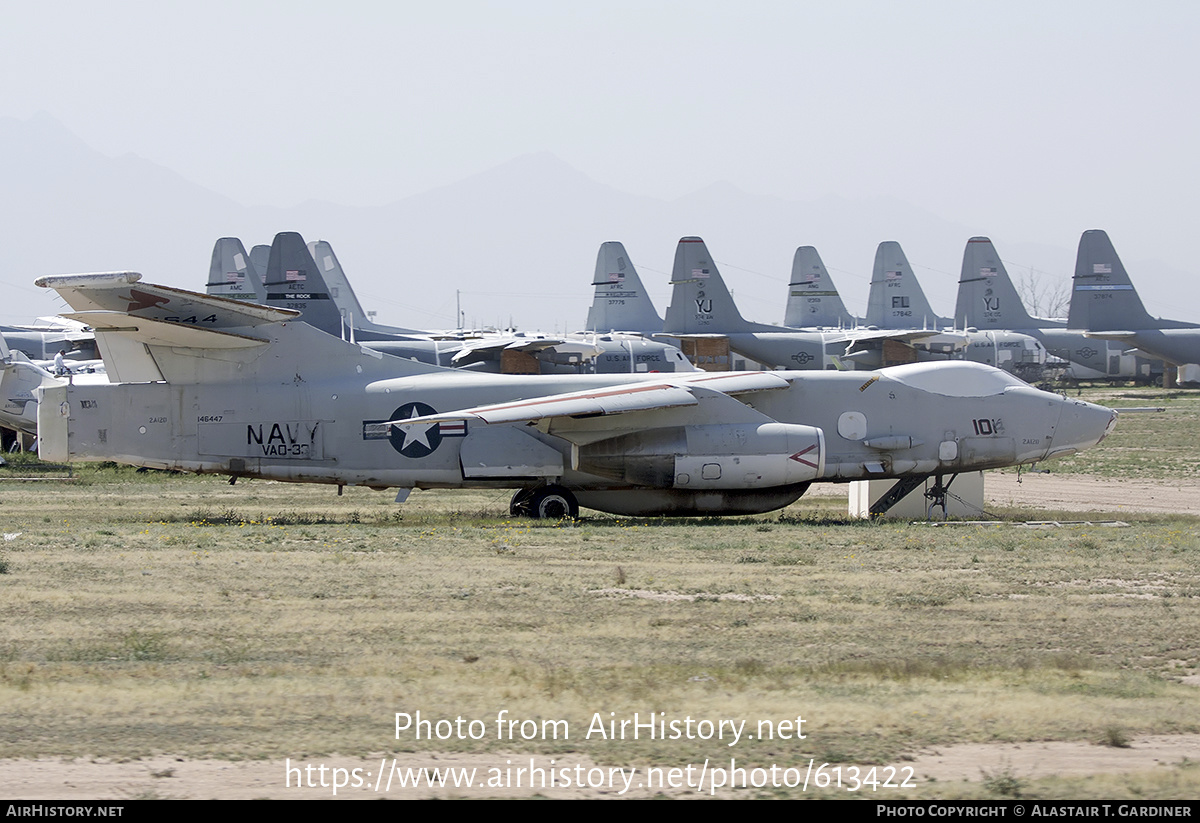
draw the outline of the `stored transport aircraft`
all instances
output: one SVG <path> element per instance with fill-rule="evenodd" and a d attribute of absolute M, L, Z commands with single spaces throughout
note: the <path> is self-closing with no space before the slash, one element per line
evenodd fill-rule
<path fill-rule="evenodd" d="M 1112 429 L 1117 415 L 1108 409 L 1035 389 L 1000 370 L 968 362 L 914 364 L 868 372 L 757 372 L 594 375 L 512 375 L 465 372 L 394 358 L 299 323 L 299 313 L 139 282 L 136 272 L 42 277 L 37 284 L 55 289 L 75 311 L 69 316 L 94 328 L 112 383 L 105 385 L 44 385 L 39 389 L 38 438 L 43 458 L 59 461 L 116 461 L 147 467 L 299 482 L 398 488 L 398 502 L 415 489 L 474 487 L 515 489 L 510 511 L 540 517 L 576 516 L 580 506 L 628 515 L 744 514 L 771 511 L 797 500 L 812 483 L 893 478 L 895 493 L 942 476 L 1045 460 L 1095 446 Z"/>
<path fill-rule="evenodd" d="M 622 331 L 650 337 L 663 331 L 663 323 L 622 243 L 611 241 L 601 244 L 593 277 L 593 301 L 584 327 L 589 332 Z"/>
<path fill-rule="evenodd" d="M 797 248 L 794 255 L 783 324 L 787 328 L 808 329 L 843 329 L 863 325 L 847 311 L 841 297 L 815 247 L 804 246 Z"/>
<path fill-rule="evenodd" d="M 324 240 L 307 245 L 296 232 L 282 232 L 274 237 L 265 271 L 259 271 L 237 238 L 220 238 L 214 248 L 207 289 L 208 294 L 252 300 L 276 308 L 300 311 L 305 322 L 329 334 L 366 345 L 383 353 L 436 365 L 504 373 L 616 373 L 690 371 L 694 370 L 678 348 L 665 341 L 654 340 L 639 334 L 618 332 L 552 334 L 533 332 L 424 331 L 376 324 L 362 308 L 330 244 Z"/>
<path fill-rule="evenodd" d="M 1074 277 L 1069 322 L 1072 328 L 1086 329 L 1088 338 L 1112 341 L 1126 347 L 1132 347 L 1176 366 L 1200 363 L 1200 328 L 1197 324 L 1152 317 L 1146 310 L 1107 234 L 1100 230 L 1089 230 L 1081 236 Z"/>
<path fill-rule="evenodd" d="M 962 326 L 1000 334 L 1006 331 L 1018 332 L 1038 339 L 1051 356 L 1069 363 L 1067 377 L 1079 380 L 1110 378 L 1134 379 L 1149 382 L 1161 373 L 1161 366 L 1150 357 L 1129 350 L 1129 345 L 1092 338 L 1085 334 L 1083 302 L 1093 294 L 1103 294 L 1108 299 L 1124 300 L 1129 293 L 1137 300 L 1131 286 L 1126 289 L 1091 291 L 1088 287 L 1098 284 L 1088 279 L 1072 296 L 1072 320 L 1068 323 L 1029 315 L 992 241 L 986 237 L 973 237 L 968 240 L 965 248 L 956 304 L 956 320 Z M 1097 261 L 1084 261 L 1085 245 L 1081 239 L 1080 253 L 1077 259 L 1077 276 L 1081 266 L 1099 266 Z M 1112 266 L 1114 251 L 1104 265 Z"/>
<path fill-rule="evenodd" d="M 673 291 L 663 333 L 684 340 L 727 341 L 729 349 L 767 367 L 810 369 L 875 368 L 920 360 L 967 359 L 1015 372 L 1028 362 L 1039 368 L 1045 354 L 1036 340 L 1014 335 L 1015 340 L 999 341 L 997 334 L 979 334 L 953 329 L 943 330 L 932 324 L 924 328 L 889 318 L 897 327 L 884 329 L 877 326 L 837 329 L 796 329 L 749 322 L 742 317 L 702 239 L 685 236 L 678 245 L 672 276 Z M 882 305 L 886 302 L 878 290 L 896 291 L 896 297 L 903 297 L 903 305 L 913 306 L 910 296 L 922 295 L 912 276 L 886 278 L 885 264 L 896 266 L 894 257 L 876 253 L 876 269 L 880 286 L 872 285 L 872 305 Z M 1021 347 L 1022 356 L 1016 360 L 1000 343 L 1012 342 Z M 884 243 L 881 248 L 893 246 L 902 259 L 903 255 L 896 243 Z"/>

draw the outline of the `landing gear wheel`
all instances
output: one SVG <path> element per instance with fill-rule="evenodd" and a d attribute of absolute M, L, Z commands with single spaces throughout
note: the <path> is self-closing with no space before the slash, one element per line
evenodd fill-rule
<path fill-rule="evenodd" d="M 562 486 L 552 485 L 533 490 L 528 503 L 529 515 L 536 519 L 576 519 L 578 515 L 578 503 L 572 492 Z"/>
<path fill-rule="evenodd" d="M 529 505 L 534 489 L 519 489 L 513 495 L 511 499 L 509 508 L 510 516 L 517 517 L 527 517 L 532 516 Z"/>

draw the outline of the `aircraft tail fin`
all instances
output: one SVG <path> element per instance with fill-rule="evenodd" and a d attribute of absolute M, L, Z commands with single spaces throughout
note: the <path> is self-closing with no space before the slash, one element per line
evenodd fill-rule
<path fill-rule="evenodd" d="M 337 306 L 331 298 L 330 290 L 321 272 L 301 235 L 295 232 L 281 232 L 273 239 L 265 279 L 266 305 L 300 311 L 306 323 L 335 336 L 342 337 L 348 327 Z"/>
<path fill-rule="evenodd" d="M 802 246 L 795 251 L 783 326 L 794 328 L 827 327 L 846 328 L 854 326 L 854 319 L 846 310 L 843 302 L 816 249 L 811 246 Z"/>
<path fill-rule="evenodd" d="M 444 371 L 436 367 L 390 357 L 384 365 L 384 355 L 334 338 L 298 320 L 300 312 L 141 282 L 138 273 L 121 272 L 44 277 L 37 280 L 37 285 L 55 289 L 75 311 L 63 315 L 86 323 L 92 327 L 112 382 L 163 382 L 200 383 L 256 381 L 255 385 L 266 386 L 274 382 L 304 381 L 342 369 L 375 369 L 381 377 Z"/>
<path fill-rule="evenodd" d="M 265 282 L 266 273 L 269 260 L 271 247 L 266 244 L 257 244 L 250 251 L 250 259 L 254 267 L 258 274 L 260 284 Z"/>
<path fill-rule="evenodd" d="M 868 300 L 867 324 L 884 329 L 939 328 L 942 320 L 933 311 L 899 244 L 894 241 L 884 241 L 877 247 Z"/>
<path fill-rule="evenodd" d="M 232 237 L 224 237 L 217 240 L 214 246 L 206 290 L 207 294 L 262 303 L 266 300 L 262 277 L 240 239 Z"/>
<path fill-rule="evenodd" d="M 671 301 L 664 323 L 664 333 L 697 334 L 726 334 L 744 332 L 779 331 L 780 327 L 751 323 L 742 317 L 702 239 L 698 237 L 684 237 L 679 242 L 675 256 L 671 281 L 673 288 Z"/>
<path fill-rule="evenodd" d="M 996 330 L 1033 329 L 1046 325 L 1029 315 L 992 242 L 986 237 L 972 237 L 967 242 L 964 252 L 954 319 L 956 327 Z"/>
<path fill-rule="evenodd" d="M 349 282 L 330 244 L 326 241 L 320 240 L 308 244 L 308 248 L 326 285 L 331 298 L 345 322 L 357 329 L 367 328 L 373 324 L 362 307 Z"/>
<path fill-rule="evenodd" d="M 1068 320 L 1068 328 L 1091 330 L 1135 330 L 1164 328 L 1164 322 L 1150 316 L 1133 286 L 1123 265 L 1106 233 L 1101 230 L 1089 230 L 1082 234 L 1078 249 Z"/>
<path fill-rule="evenodd" d="M 594 297 L 586 322 L 586 330 L 595 332 L 618 331 L 636 332 L 648 336 L 663 331 L 663 320 L 658 314 L 631 260 L 620 242 L 609 241 L 600 245 L 593 279 Z"/>

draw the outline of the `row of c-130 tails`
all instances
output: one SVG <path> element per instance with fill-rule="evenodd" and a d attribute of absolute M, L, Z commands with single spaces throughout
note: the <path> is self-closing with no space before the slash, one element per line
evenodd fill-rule
<path fill-rule="evenodd" d="M 817 251 L 809 245 L 796 250 L 783 326 L 753 323 L 742 318 L 702 240 L 690 236 L 679 241 L 672 273 L 673 292 L 665 323 L 658 314 L 622 244 L 608 241 L 599 248 L 593 282 L 594 296 L 585 327 L 590 333 L 567 335 L 481 335 L 468 332 L 431 332 L 375 324 L 362 308 L 331 246 L 323 240 L 308 244 L 295 232 L 280 233 L 271 246 L 256 246 L 248 255 L 237 238 L 221 238 L 214 249 L 207 293 L 303 311 L 304 321 L 329 333 L 369 345 L 379 351 L 433 364 L 487 371 L 522 370 L 529 373 L 677 371 L 691 368 L 668 339 L 680 340 L 695 361 L 719 360 L 720 343 L 751 361 L 776 369 L 867 368 L 925 359 L 965 359 L 1000 367 L 1032 382 L 1038 379 L 1049 354 L 1069 364 L 1068 376 L 1084 379 L 1115 377 L 1147 380 L 1156 375 L 1153 361 L 1132 351 L 1135 336 L 1147 350 L 1169 349 L 1164 359 L 1178 364 L 1189 351 L 1187 325 L 1148 317 L 1104 232 L 1090 230 L 1081 238 L 1070 323 L 1030 317 L 989 239 L 974 237 L 966 245 L 954 318 L 940 317 L 933 311 L 898 242 L 882 242 L 876 251 L 866 318 L 856 318 L 847 311 Z M 1094 280 L 1110 270 L 1117 281 L 1100 287 Z M 1092 303 L 1109 309 L 1086 312 Z"/>
<path fill-rule="evenodd" d="M 1200 329 L 1194 324 L 1154 318 L 1146 310 L 1108 236 L 1103 230 L 1088 230 L 1081 235 L 1072 282 L 1068 317 L 1066 322 L 1029 316 L 992 242 L 986 237 L 971 238 L 966 245 L 955 313 L 959 323 L 982 330 L 1007 328 L 1039 339 L 1050 354 L 1070 363 L 1070 376 L 1080 379 L 1127 378 L 1148 381 L 1156 376 L 1159 359 L 1175 366 L 1200 361 Z"/>
<path fill-rule="evenodd" d="M 1159 376 L 1157 358 L 1175 365 L 1200 361 L 1200 333 L 1193 324 L 1154 318 L 1147 313 L 1105 231 L 1091 230 L 1082 234 L 1072 283 L 1069 318 L 1065 321 L 1030 317 L 990 239 L 974 236 L 966 243 L 954 318 L 939 317 L 933 312 L 898 243 L 882 242 L 876 253 L 866 318 L 856 319 L 847 312 L 815 248 L 802 246 L 795 254 L 784 326 L 754 323 L 743 319 L 701 239 L 684 237 L 678 245 L 672 279 L 674 290 L 662 332 L 697 347 L 707 340 L 726 342 L 731 350 L 768 367 L 799 369 L 866 368 L 915 360 L 962 359 L 997 366 L 1032 382 L 1054 358 L 1066 365 L 1066 376 L 1077 379 L 1119 378 L 1149 381 Z"/>
<path fill-rule="evenodd" d="M 388 356 L 297 322 L 297 312 L 143 283 L 134 272 L 41 278 L 75 310 L 69 316 L 94 328 L 112 383 L 97 386 L 48 382 L 38 390 L 38 446 L 43 459 L 115 461 L 156 468 L 292 481 L 400 489 L 398 500 L 415 488 L 489 487 L 515 489 L 512 512 L 553 517 L 575 515 L 580 505 L 617 514 L 652 515 L 755 513 L 786 506 L 814 483 L 891 477 L 908 489 L 927 478 L 1038 461 L 1092 447 L 1110 431 L 1117 417 L 1111 410 L 1037 390 L 999 370 L 973 363 L 914 364 L 868 372 L 755 372 L 595 375 L 503 375 L 451 370 Z"/>
<path fill-rule="evenodd" d="M 727 344 L 730 350 L 768 367 L 795 369 L 870 369 L 914 361 L 960 359 L 1001 367 L 1022 377 L 1033 377 L 1046 359 L 1043 346 L 1027 335 L 1005 331 L 957 330 L 948 319 L 934 315 L 897 242 L 884 242 L 877 250 L 866 319 L 860 323 L 847 313 L 815 249 L 802 246 L 795 255 L 786 316 L 804 327 L 777 326 L 751 322 L 741 316 L 703 240 L 688 236 L 678 243 L 672 277 L 673 293 L 662 332 L 701 349 L 705 342 Z"/>

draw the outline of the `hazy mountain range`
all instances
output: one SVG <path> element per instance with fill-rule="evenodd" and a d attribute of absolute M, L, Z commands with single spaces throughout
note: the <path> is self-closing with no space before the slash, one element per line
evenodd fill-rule
<path fill-rule="evenodd" d="M 16 323 L 61 310 L 61 303 L 31 282 L 43 274 L 119 270 L 141 271 L 147 280 L 202 291 L 214 240 L 226 234 L 242 238 L 248 248 L 286 229 L 331 242 L 366 308 L 378 311 L 377 322 L 424 328 L 453 327 L 457 289 L 468 324 L 514 323 L 521 329 L 577 330 L 586 317 L 597 248 L 604 240 L 622 241 L 663 313 L 669 299 L 669 272 L 679 236 L 703 236 L 747 318 L 777 324 L 782 319 L 792 256 L 797 245 L 816 245 L 852 312 L 863 315 L 875 247 L 882 240 L 899 240 L 937 312 L 952 315 L 963 246 L 969 236 L 988 233 L 986 226 L 965 226 L 897 200 L 806 199 L 802 191 L 789 200 L 752 195 L 727 183 L 706 181 L 700 169 L 694 193 L 669 201 L 628 194 L 591 179 L 549 153 L 525 155 L 471 177 L 379 207 L 359 207 L 312 201 L 290 208 L 243 205 L 247 193 L 210 191 L 159 165 L 133 155 L 113 157 L 98 152 L 46 114 L 25 121 L 0 117 L 0 154 L 4 159 L 4 199 L 0 209 L 5 247 L 0 263 L 0 278 L 8 296 L 0 312 L 0 322 Z M 1052 248 L 993 236 L 1015 279 L 1036 269 L 1046 284 L 1063 286 L 1073 271 L 1077 235 Z M 1189 321 L 1200 319 L 1195 309 L 1178 309 L 1172 304 L 1171 281 L 1184 275 L 1160 263 L 1124 259 L 1151 312 Z M 1120 231 L 1109 229 L 1120 253 Z"/>

